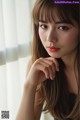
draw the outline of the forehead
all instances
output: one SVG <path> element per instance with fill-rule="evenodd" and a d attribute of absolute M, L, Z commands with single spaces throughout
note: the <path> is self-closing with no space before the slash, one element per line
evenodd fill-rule
<path fill-rule="evenodd" d="M 47 1 L 48 3 L 47 2 L 46 4 L 46 0 L 43 4 L 43 0 L 42 1 L 42 2 L 37 4 L 34 8 L 33 11 L 33 20 L 34 24 L 38 26 L 39 21 L 41 20 L 49 22 L 53 22 L 54 21 L 55 22 L 59 20 L 60 21 L 64 21 L 62 22 L 68 23 L 74 25 L 74 21 L 77 22 L 77 18 L 75 18 L 76 16 L 75 17 L 74 12 L 77 13 L 75 11 L 71 11 L 71 8 L 73 8 L 73 6 L 68 6 L 70 7 L 66 6 L 62 5 L 64 6 L 61 5 L 53 5 L 48 2 L 50 1 Z M 70 8 L 70 13 L 69 11 Z"/>
<path fill-rule="evenodd" d="M 44 9 L 40 10 L 39 15 L 39 20 L 41 20 L 49 22 L 53 22 L 54 21 L 55 22 L 60 20 L 61 19 L 57 10 L 58 9 L 52 8 L 42 8 Z"/>
<path fill-rule="evenodd" d="M 55 23 L 59 21 L 61 21 L 63 23 L 72 24 L 70 25 L 76 26 L 77 22 L 76 24 L 75 21 L 70 17 L 64 14 L 66 13 L 62 10 L 55 7 L 42 7 L 40 11 L 39 12 L 39 21 L 44 21 L 52 23 L 54 22 Z"/>

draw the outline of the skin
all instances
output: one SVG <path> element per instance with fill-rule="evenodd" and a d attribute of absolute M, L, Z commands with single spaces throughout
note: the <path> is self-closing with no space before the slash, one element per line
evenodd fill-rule
<path fill-rule="evenodd" d="M 39 28 L 38 30 L 40 39 L 45 49 L 52 58 L 61 58 L 64 63 L 66 67 L 65 72 L 68 79 L 68 82 L 70 91 L 72 91 L 77 94 L 78 90 L 77 83 L 77 78 L 75 77 L 74 68 L 74 63 L 76 56 L 78 42 L 79 30 L 78 26 L 74 21 L 74 25 L 72 25 L 68 23 L 66 23 L 60 20 L 56 14 L 55 14 L 56 12 L 53 13 L 55 19 L 55 23 L 53 20 L 51 23 L 45 20 L 45 18 L 42 19 L 44 20 L 40 20 L 39 23 Z M 53 43 L 53 46 L 59 48 L 61 49 L 58 51 L 52 52 L 46 47 L 50 46 L 50 42 L 52 42 L 55 41 L 55 43 Z M 77 65 L 77 61 L 76 64 L 75 68 L 76 76 L 78 76 Z M 71 74 L 71 78 L 70 76 Z"/>
<path fill-rule="evenodd" d="M 78 28 L 76 24 L 75 27 L 69 24 L 55 24 L 54 22 L 50 23 L 46 21 L 48 23 L 42 23 L 40 20 L 39 25 L 39 36 L 44 47 L 48 53 L 51 57 L 43 58 L 41 58 L 37 59 L 32 65 L 31 60 L 28 65 L 29 65 L 30 63 L 31 67 L 28 74 L 24 84 L 24 88 L 23 95 L 21 103 L 19 110 L 17 114 L 16 120 L 40 120 L 41 112 L 43 104 L 39 105 L 37 105 L 38 99 L 41 95 L 37 92 L 36 94 L 36 91 L 37 85 L 46 80 L 49 78 L 52 80 L 54 80 L 55 75 L 56 71 L 59 71 L 59 65 L 56 59 L 57 58 L 62 58 L 66 66 L 66 70 L 68 68 L 67 72 L 70 72 L 71 77 L 71 79 L 74 74 L 71 70 L 74 70 L 72 69 L 73 67 L 74 60 L 76 53 L 76 49 L 78 42 L 77 38 L 78 36 Z M 50 52 L 46 47 L 50 45 L 50 41 L 52 41 L 54 40 L 56 41 L 54 45 L 56 47 L 62 48 L 59 51 L 55 52 Z M 68 26 L 69 28 L 69 30 L 64 31 L 62 25 Z M 75 79 L 73 78 L 74 82 L 73 80 L 70 84 L 73 86 L 76 86 L 71 83 L 73 83 L 75 84 Z M 55 12 L 54 15 L 56 21 L 60 21 L 56 15 L 55 16 Z M 46 30 L 45 27 L 45 26 L 47 26 Z M 72 91 L 74 89 L 73 87 Z M 70 79 L 69 81 L 71 81 Z M 45 19 L 44 20 L 45 22 Z M 71 89 L 71 86 L 70 87 Z"/>
<path fill-rule="evenodd" d="M 54 17 L 56 22 L 53 21 L 54 22 L 50 23 L 44 20 L 44 22 L 42 21 L 39 22 L 39 36 L 44 47 L 50 56 L 56 58 L 62 58 L 62 59 L 64 62 L 67 68 L 73 69 L 74 62 L 77 48 L 78 42 L 78 38 L 79 30 L 77 25 L 75 23 L 75 26 L 71 25 L 72 24 L 62 23 L 57 23 L 57 22 L 61 22 L 61 20 L 59 20 L 57 16 L 54 13 Z M 52 42 L 55 41 L 57 42 L 53 43 L 53 46 L 60 48 L 60 50 L 56 52 L 50 52 L 48 48 L 46 47 L 49 46 L 50 46 L 50 42 Z"/>

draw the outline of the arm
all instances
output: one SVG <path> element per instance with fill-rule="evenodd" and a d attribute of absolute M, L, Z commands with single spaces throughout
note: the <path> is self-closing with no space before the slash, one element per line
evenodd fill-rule
<path fill-rule="evenodd" d="M 44 101 L 42 104 L 38 104 L 38 99 L 39 99 L 41 95 L 40 92 L 37 92 L 35 96 L 35 103 L 34 108 L 35 120 L 40 120 L 42 109 Z"/>
<path fill-rule="evenodd" d="M 35 61 L 31 66 L 31 67 L 27 76 L 27 81 L 26 79 L 23 95 L 22 100 L 19 111 L 18 110 L 18 114 L 16 120 L 39 120 L 40 118 L 41 113 L 42 105 L 38 105 L 36 104 L 37 102 L 37 98 L 39 98 L 39 94 L 38 93 L 36 94 L 37 85 L 38 85 L 42 82 L 48 79 L 48 78 L 52 78 L 50 79 L 54 80 L 56 69 L 57 71 L 58 64 L 56 60 L 51 57 L 47 58 L 40 58 Z M 53 75 L 53 77 L 51 73 L 55 73 Z M 55 66 L 56 64 L 56 68 Z M 52 66 L 52 70 L 51 68 Z"/>
<path fill-rule="evenodd" d="M 38 92 L 36 92 L 36 88 L 38 87 L 34 87 L 28 83 L 25 85 L 24 86 L 23 94 L 22 98 L 19 110 L 18 111 L 16 118 L 16 120 L 40 120 L 40 118 L 42 107 L 44 105 L 37 105 L 38 100 L 40 96 L 40 93 Z M 29 69 L 31 62 L 31 60 L 28 65 L 28 69 Z"/>
<path fill-rule="evenodd" d="M 36 89 L 27 84 L 26 88 L 24 88 L 24 90 L 21 104 L 17 115 L 16 120 L 40 120 L 41 112 L 43 104 L 39 105 L 37 105 L 38 100 L 40 96 L 40 94 L 38 93 L 35 94 Z"/>

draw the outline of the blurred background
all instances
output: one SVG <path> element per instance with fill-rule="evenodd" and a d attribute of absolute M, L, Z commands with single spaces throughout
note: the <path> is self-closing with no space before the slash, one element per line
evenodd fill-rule
<path fill-rule="evenodd" d="M 32 33 L 32 28 L 31 13 L 33 5 L 35 0 L 0 0 L 0 119 L 2 119 L 3 110 L 6 113 L 5 111 L 9 111 L 9 118 L 8 120 L 15 120 L 16 115 L 20 104 L 23 91 L 23 87 L 25 79 L 26 79 L 27 65 L 28 62 L 31 56 L 31 51 Z M 46 114 L 42 113 L 41 118 L 41 120 L 53 120 L 51 116 L 49 114 L 45 115 Z M 7 117 L 6 119 L 7 120 Z"/>

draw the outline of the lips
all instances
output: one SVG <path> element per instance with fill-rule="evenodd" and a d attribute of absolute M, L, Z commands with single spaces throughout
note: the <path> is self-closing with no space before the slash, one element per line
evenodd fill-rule
<path fill-rule="evenodd" d="M 56 52 L 60 50 L 60 48 L 57 48 L 53 46 L 49 46 L 47 47 L 50 52 Z"/>
<path fill-rule="evenodd" d="M 57 50 L 61 48 L 57 48 L 52 46 L 53 47 L 49 46 L 46 48 L 52 49 L 54 49 Z"/>

